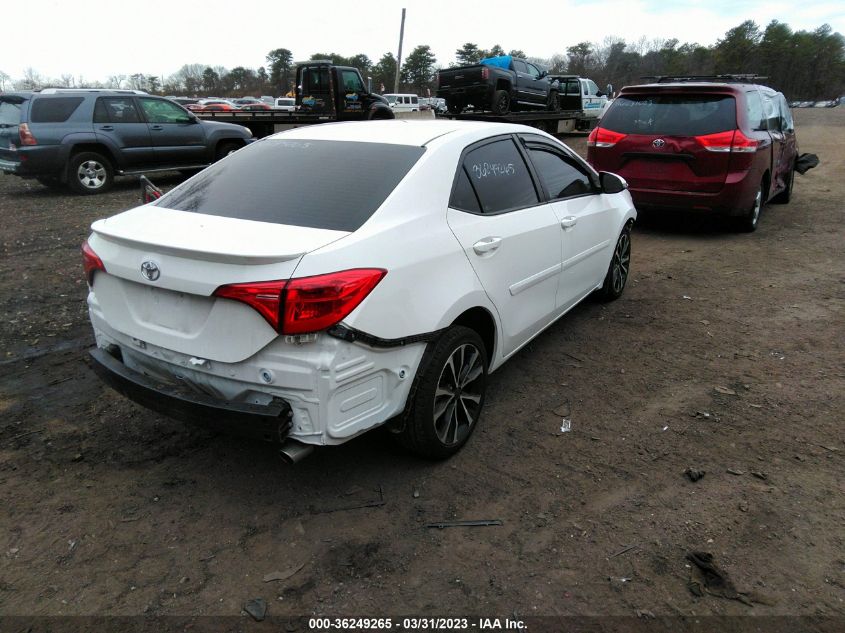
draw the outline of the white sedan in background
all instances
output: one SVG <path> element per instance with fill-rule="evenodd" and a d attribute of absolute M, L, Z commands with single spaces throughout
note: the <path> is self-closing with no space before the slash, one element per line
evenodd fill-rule
<path fill-rule="evenodd" d="M 558 140 L 534 129 L 512 124 L 442 121 L 379 121 L 308 126 L 268 137 L 226 157 L 153 202 L 94 223 L 83 253 L 90 289 L 87 301 L 96 338 L 93 367 L 109 384 L 140 403 L 174 417 L 190 417 L 282 444 L 282 455 L 295 462 L 317 445 L 335 445 L 386 422 L 408 448 L 427 458 L 444 458 L 458 451 L 476 427 L 484 402 L 487 376 L 549 325 L 591 293 L 610 301 L 623 293 L 630 264 L 630 228 L 637 215 L 623 179 L 609 173 L 598 174 Z"/>

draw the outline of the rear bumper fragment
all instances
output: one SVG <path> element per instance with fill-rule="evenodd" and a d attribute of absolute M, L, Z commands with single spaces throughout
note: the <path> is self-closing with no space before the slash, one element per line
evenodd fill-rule
<path fill-rule="evenodd" d="M 127 367 L 120 358 L 101 348 L 95 348 L 89 351 L 93 361 L 92 368 L 103 381 L 119 393 L 143 406 L 173 418 L 194 422 L 213 429 L 275 443 L 284 443 L 292 425 L 292 409 L 286 401 L 276 398 L 268 405 L 225 402 L 155 381 Z"/>

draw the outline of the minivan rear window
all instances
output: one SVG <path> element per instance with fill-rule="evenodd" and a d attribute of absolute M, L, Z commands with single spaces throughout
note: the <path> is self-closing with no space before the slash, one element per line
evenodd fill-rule
<path fill-rule="evenodd" d="M 33 123 L 57 123 L 67 121 L 83 100 L 83 97 L 50 97 L 34 99 L 31 109 L 30 118 Z"/>
<path fill-rule="evenodd" d="M 0 100 L 0 127 L 7 127 L 12 126 L 17 127 L 21 122 L 20 117 L 21 107 L 20 103 Z"/>
<path fill-rule="evenodd" d="M 364 142 L 287 139 L 266 139 L 250 145 L 207 168 L 160 199 L 154 204 L 177 210 L 264 222 L 343 231 L 355 231 L 374 213 L 424 153 L 424 147 Z"/>
<path fill-rule="evenodd" d="M 617 98 L 602 119 L 600 127 L 626 134 L 661 135 L 672 136 L 698 136 L 736 129 L 736 104 L 733 96 L 682 94 L 684 95 L 652 94 L 650 95 L 625 95 Z"/>

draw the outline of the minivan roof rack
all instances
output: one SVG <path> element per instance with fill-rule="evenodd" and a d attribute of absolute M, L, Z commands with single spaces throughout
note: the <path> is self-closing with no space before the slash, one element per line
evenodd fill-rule
<path fill-rule="evenodd" d="M 641 79 L 647 79 L 652 80 L 656 83 L 693 82 L 708 81 L 731 83 L 752 83 L 761 80 L 767 79 L 767 77 L 751 73 L 749 74 L 731 74 L 709 75 L 662 75 L 642 76 Z"/>

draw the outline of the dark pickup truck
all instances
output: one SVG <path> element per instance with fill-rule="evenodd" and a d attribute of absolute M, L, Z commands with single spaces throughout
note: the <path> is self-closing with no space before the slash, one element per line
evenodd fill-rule
<path fill-rule="evenodd" d="M 470 105 L 475 111 L 488 110 L 500 116 L 524 107 L 545 109 L 555 112 L 559 110 L 559 83 L 549 77 L 546 71 L 527 61 L 509 56 L 501 56 L 482 60 L 480 64 L 441 70 L 438 74 L 438 84 L 437 97 L 445 99 L 449 113 L 458 114 Z"/>

